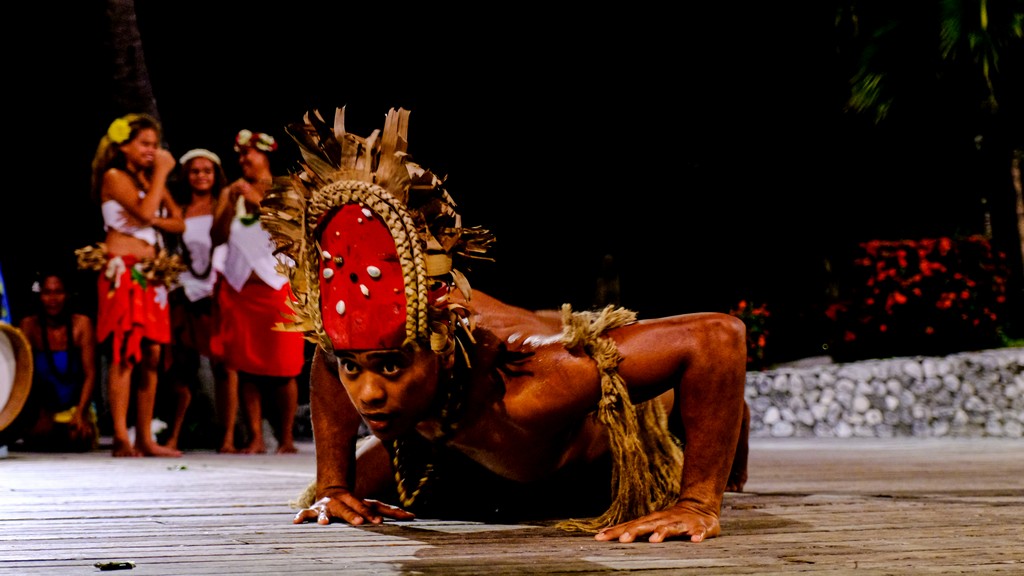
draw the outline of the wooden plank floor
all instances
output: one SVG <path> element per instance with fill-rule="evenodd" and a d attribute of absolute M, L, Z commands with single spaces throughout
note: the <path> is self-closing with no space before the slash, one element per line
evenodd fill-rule
<path fill-rule="evenodd" d="M 681 541 L 624 544 L 594 542 L 590 536 L 563 533 L 544 523 L 514 526 L 420 520 L 369 527 L 292 525 L 289 503 L 314 475 L 313 444 L 300 444 L 301 454 L 248 456 L 193 452 L 179 459 L 113 459 L 107 451 L 70 455 L 12 452 L 0 461 L 0 574 L 97 575 L 96 562 L 132 561 L 136 568 L 119 573 L 140 575 L 213 574 L 415 574 L 438 575 L 501 574 L 602 574 L 620 572 L 640 574 L 1024 574 L 1024 439 L 753 439 L 747 492 L 727 494 L 723 511 L 724 536 L 697 544 Z"/>

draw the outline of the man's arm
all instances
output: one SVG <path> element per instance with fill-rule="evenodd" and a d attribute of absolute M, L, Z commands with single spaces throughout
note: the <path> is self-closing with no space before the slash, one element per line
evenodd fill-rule
<path fill-rule="evenodd" d="M 646 389 L 643 393 L 660 392 L 664 383 L 673 382 L 675 420 L 681 423 L 682 429 L 673 431 L 686 441 L 679 500 L 674 505 L 635 520 L 610 527 L 597 534 L 596 540 L 629 542 L 648 534 L 650 542 L 660 542 L 668 538 L 688 536 L 693 543 L 717 536 L 721 531 L 719 517 L 724 494 L 739 444 L 745 444 L 743 420 L 748 416 L 744 396 L 746 365 L 745 328 L 740 320 L 726 314 L 691 314 L 690 315 L 644 322 L 623 328 L 614 336 L 624 357 L 619 370 L 633 392 Z"/>
<path fill-rule="evenodd" d="M 361 486 L 366 483 L 357 478 L 356 447 L 361 420 L 337 374 L 336 359 L 317 346 L 310 369 L 310 406 L 315 446 L 317 475 L 316 501 L 311 507 L 298 512 L 293 521 L 297 523 L 314 520 L 321 524 L 328 524 L 334 519 L 341 519 L 353 525 L 382 522 L 384 516 L 399 519 L 412 519 L 414 515 L 401 509 L 356 495 L 357 483 Z"/>

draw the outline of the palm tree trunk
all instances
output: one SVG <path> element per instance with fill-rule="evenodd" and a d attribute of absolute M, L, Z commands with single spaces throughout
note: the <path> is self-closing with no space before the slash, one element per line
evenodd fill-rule
<path fill-rule="evenodd" d="M 107 0 L 106 5 L 109 39 L 111 49 L 113 81 L 112 86 L 112 98 L 115 110 L 120 114 L 129 113 L 148 113 L 159 120 L 160 117 L 147 68 L 135 8 L 135 0 Z"/>

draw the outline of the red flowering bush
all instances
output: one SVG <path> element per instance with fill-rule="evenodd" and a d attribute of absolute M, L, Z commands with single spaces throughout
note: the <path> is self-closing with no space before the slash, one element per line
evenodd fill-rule
<path fill-rule="evenodd" d="M 1006 287 L 1008 272 L 1004 254 L 995 252 L 985 237 L 971 236 L 955 240 L 948 238 L 890 241 L 872 241 L 860 244 L 850 277 L 839 284 L 848 294 L 829 306 L 825 313 L 833 327 L 832 354 L 842 360 L 908 355 L 940 355 L 965 350 L 973 350 L 999 346 L 1001 324 L 1006 308 Z"/>
<path fill-rule="evenodd" d="M 765 349 L 768 335 L 767 324 L 770 314 L 765 303 L 755 307 L 745 300 L 741 300 L 734 309 L 728 313 L 741 319 L 746 326 L 747 354 L 747 364 L 749 369 L 759 369 L 765 366 Z"/>

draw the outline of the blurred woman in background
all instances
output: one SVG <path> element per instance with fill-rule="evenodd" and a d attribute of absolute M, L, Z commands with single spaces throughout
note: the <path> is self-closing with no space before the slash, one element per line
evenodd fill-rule
<path fill-rule="evenodd" d="M 169 151 L 161 147 L 162 128 L 155 118 L 145 114 L 129 114 L 114 120 L 99 142 L 92 164 L 92 196 L 100 202 L 106 235 L 104 244 L 77 250 L 80 267 L 101 271 L 98 282 L 97 340 L 110 354 L 108 392 L 113 429 L 113 456 L 181 456 L 178 450 L 159 445 L 151 430 L 157 387 L 162 345 L 170 344 L 170 314 L 167 290 L 181 268 L 179 259 L 169 256 L 164 248 L 163 233 L 180 234 L 185 230 L 181 210 L 167 189 L 167 179 L 176 166 L 176 161 Z M 137 365 L 139 370 L 135 391 L 135 439 L 131 438 L 127 421 L 133 386 L 133 372 Z"/>
<path fill-rule="evenodd" d="M 182 185 L 178 198 L 182 208 L 185 227 L 177 248 L 186 268 L 178 277 L 178 283 L 170 293 L 172 339 L 166 376 L 172 387 L 174 403 L 167 435 L 162 442 L 166 448 L 177 449 L 186 417 L 201 379 L 203 357 L 207 357 L 216 389 L 237 385 L 224 382 L 238 377 L 234 372 L 226 370 L 219 357 L 211 353 L 210 344 L 211 327 L 215 317 L 213 293 L 219 270 L 222 270 L 227 246 L 213 247 L 210 233 L 217 199 L 227 183 L 220 157 L 210 150 L 198 148 L 188 151 L 179 158 L 179 181 Z M 221 425 L 234 427 L 235 417 L 221 415 Z M 237 401 L 232 409 L 237 412 Z"/>

